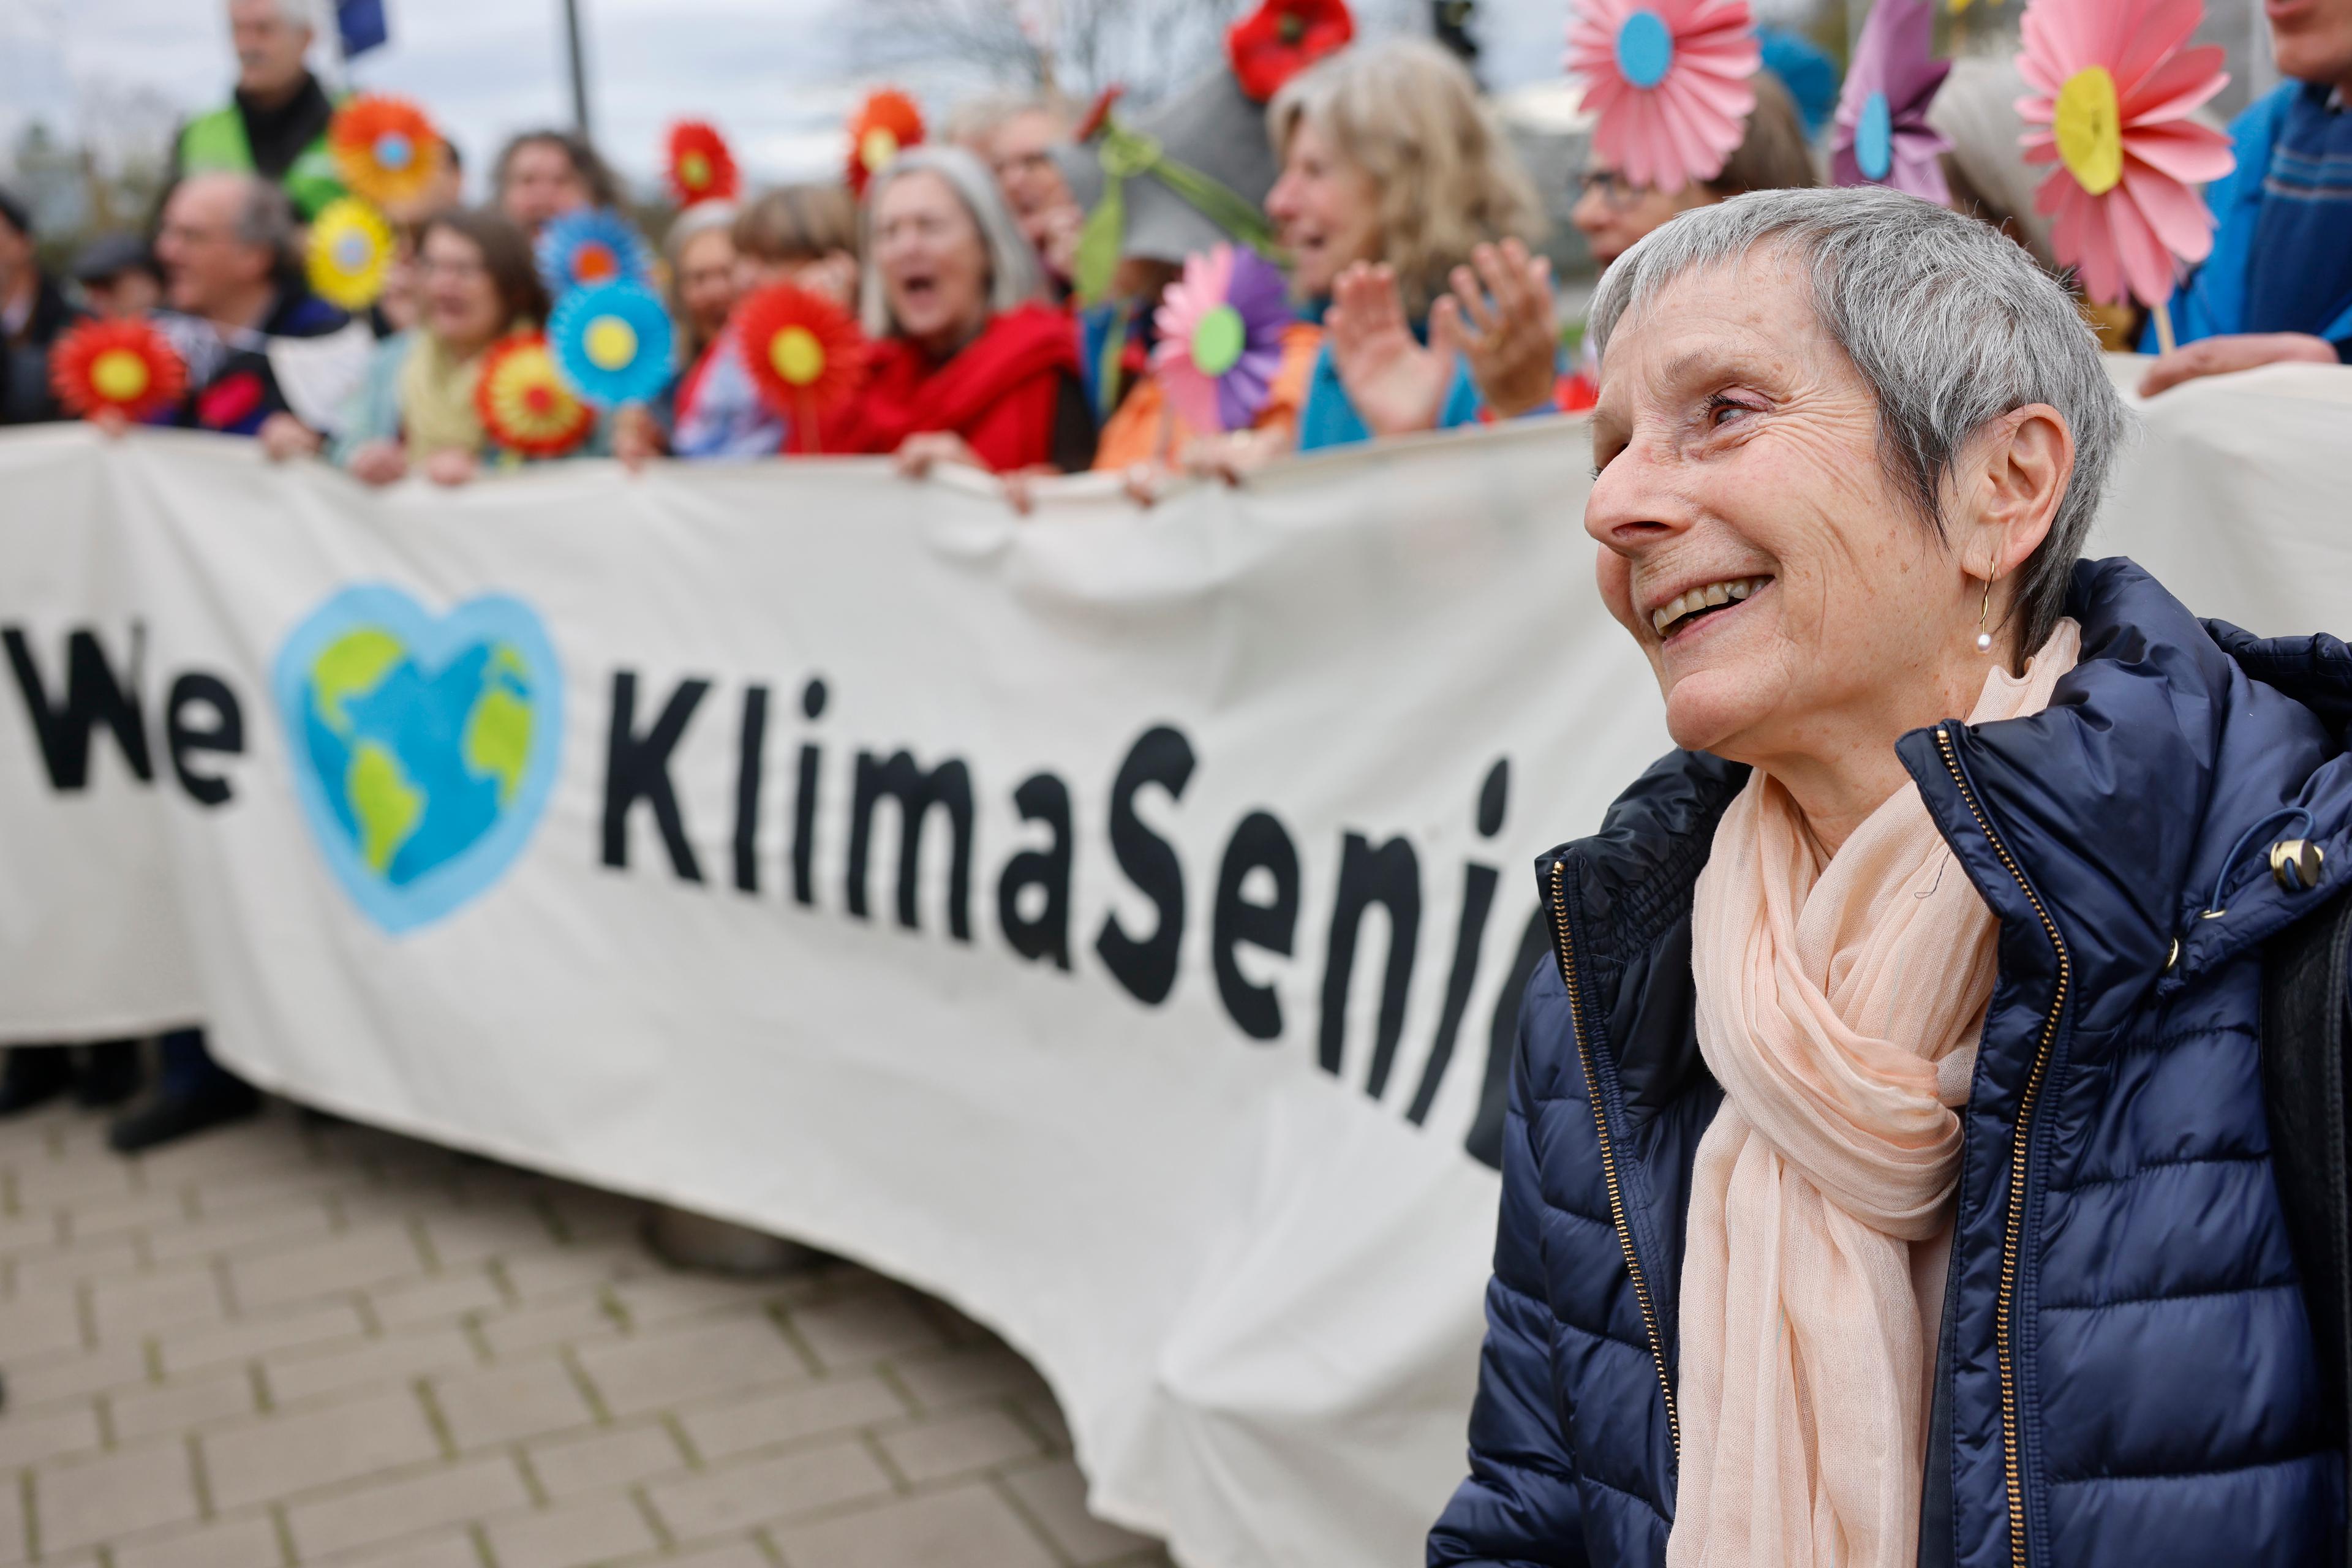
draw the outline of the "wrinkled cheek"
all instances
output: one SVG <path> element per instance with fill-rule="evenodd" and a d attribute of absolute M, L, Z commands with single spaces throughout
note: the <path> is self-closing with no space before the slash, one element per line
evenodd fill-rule
<path fill-rule="evenodd" d="M 1613 617 L 1631 633 L 1635 629 L 1630 590 L 1631 564 L 1622 556 L 1605 547 L 1596 547 L 1596 583 L 1604 604 Z"/>

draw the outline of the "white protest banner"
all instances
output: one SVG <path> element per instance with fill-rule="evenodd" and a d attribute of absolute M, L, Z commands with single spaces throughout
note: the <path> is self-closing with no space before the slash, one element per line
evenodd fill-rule
<path fill-rule="evenodd" d="M 25 1040 L 203 1018 L 221 1058 L 265 1085 L 364 1120 L 805 1238 L 940 1293 L 1017 1342 L 1055 1384 L 1102 1507 L 1205 1564 L 1408 1563 L 1459 1468 L 1496 1199 L 1491 1054 L 1528 966 L 1535 853 L 1599 809 L 1665 742 L 1644 663 L 1598 606 L 1580 516 L 1587 453 L 1577 426 L 1295 467 L 1244 492 L 1207 487 L 1139 513 L 1106 481 L 1062 487 L 1024 521 L 981 482 L 913 485 L 875 463 L 561 468 L 452 493 L 420 484 L 373 494 L 320 468 L 271 468 L 249 443 L 58 428 L 1 439 L 0 1037 Z"/>
<path fill-rule="evenodd" d="M 1498 1040 L 1540 943 L 1529 858 L 1594 826 L 1609 799 L 1665 745 L 1653 678 L 1593 592 L 1583 427 L 1561 420 L 1314 460 L 1139 512 L 1102 479 L 1055 485 L 1023 521 L 978 479 L 912 485 L 867 462 L 558 468 L 460 490 L 365 491 L 319 468 L 269 468 L 249 444 L 51 427 L 0 441 L 0 1038 L 86 1036 L 203 1019 L 220 1056 L 266 1086 L 388 1127 L 804 1238 L 940 1293 L 1015 1342 L 1054 1383 L 1102 1512 L 1160 1534 L 1198 1568 L 1407 1563 L 1459 1473 L 1495 1209 Z M 2344 625 L 2352 547 L 2343 506 L 2352 377 L 2325 371 L 2233 377 L 2158 401 L 2095 543 L 2138 556 L 2192 602 L 2268 632 Z"/>

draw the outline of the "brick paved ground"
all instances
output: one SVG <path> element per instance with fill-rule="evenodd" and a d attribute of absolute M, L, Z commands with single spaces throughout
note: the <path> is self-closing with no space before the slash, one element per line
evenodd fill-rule
<path fill-rule="evenodd" d="M 941 1304 L 849 1266 L 751 1283 L 667 1271 L 639 1246 L 637 1205 L 353 1126 L 307 1127 L 284 1106 L 264 1119 L 129 1162 L 105 1151 L 98 1120 L 61 1109 L 0 1124 L 0 1563 L 112 1568 L 627 1568 L 657 1563 L 682 1568 L 1166 1568 L 1157 1546 L 1089 1519 L 1057 1407 L 1030 1368 L 989 1334 Z"/>

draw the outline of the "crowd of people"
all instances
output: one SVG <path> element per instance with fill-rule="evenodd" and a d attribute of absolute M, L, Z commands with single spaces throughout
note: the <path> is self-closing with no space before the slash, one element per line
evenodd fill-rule
<path fill-rule="evenodd" d="M 661 236 L 659 275 L 676 321 L 677 371 L 659 398 L 605 410 L 567 456 L 704 461 L 824 454 L 890 454 L 910 476 L 946 463 L 992 469 L 1024 505 L 1031 475 L 1108 469 L 1147 503 L 1174 474 L 1239 476 L 1299 451 L 1593 405 L 1592 363 L 1562 344 L 1540 196 L 1461 58 L 1419 37 L 1358 38 L 1339 0 L 1267 0 L 1231 32 L 1226 58 L 1184 90 L 1129 114 L 1112 92 L 1083 116 L 1052 97 L 992 97 L 956 106 L 931 138 L 908 126 L 852 177 L 685 205 Z M 486 430 L 476 387 L 493 344 L 549 320 L 551 288 L 534 244 L 559 219 L 625 207 L 624 184 L 589 141 L 558 128 L 517 134 L 487 167 L 487 203 L 467 205 L 461 150 L 442 140 L 427 177 L 383 208 L 395 248 L 373 304 L 351 313 L 314 293 L 301 261 L 304 229 L 344 193 L 327 142 L 338 104 L 305 63 L 314 40 L 304 0 L 227 0 L 239 74 L 231 103 L 187 121 L 171 149 L 172 181 L 149 233 L 101 236 L 58 279 L 37 265 L 32 214 L 0 187 L 0 425 L 62 418 L 47 351 L 86 317 L 157 322 L 186 365 L 185 392 L 156 422 L 257 438 L 275 458 L 330 461 L 371 486 L 417 475 L 447 485 L 525 460 Z M 2146 387 L 2277 360 L 2338 361 L 2352 353 L 2352 0 L 2310 0 L 2275 38 L 2283 85 L 2235 125 L 2239 171 L 2210 195 L 2221 226 L 2210 261 L 2189 276 L 2171 311 L 2183 342 L 2154 365 Z M 1833 70 L 1817 50 L 1765 47 L 1743 124 L 1714 174 L 1664 189 L 1594 153 L 1581 172 L 1571 222 L 1601 268 L 1682 214 L 1748 193 L 1821 184 Z M 1238 361 L 1255 379 L 1237 413 L 1201 428 L 1202 403 L 1177 395 L 1161 331 L 1191 266 L 1221 250 L 1280 277 L 1280 309 Z M 1937 100 L 1951 205 L 1993 224 L 2055 269 L 2008 108 L 2021 84 L 2007 61 L 1961 59 Z M 832 301 L 864 329 L 864 381 L 839 406 L 783 412 L 762 394 L 740 329 L 745 298 L 781 282 Z M 245 1112 L 254 1100 L 186 1035 L 173 1037 L 163 1098 L 115 1131 L 133 1149 Z M 365 362 L 334 408 L 306 405 L 282 381 L 287 344 L 335 338 Z M 60 1054 L 16 1049 L 0 1087 L 0 1111 L 60 1093 L 72 1075 Z M 85 1092 L 105 1100 L 128 1093 L 128 1056 L 107 1047 L 88 1066 Z M 2111 347 L 2137 341 L 2144 322 L 2112 311 L 2101 322 Z"/>
<path fill-rule="evenodd" d="M 912 474 L 946 460 L 1012 476 L 1104 468 L 1123 473 L 1140 500 L 1180 469 L 1234 475 L 1296 451 L 1591 405 L 1589 369 L 1564 355 L 1542 242 L 1545 207 L 1462 61 L 1423 39 L 1355 40 L 1340 5 L 1270 0 L 1236 27 L 1230 60 L 1128 124 L 1109 98 L 1083 123 L 1054 99 L 996 97 L 957 106 L 939 137 L 861 184 L 808 184 L 686 207 L 668 228 L 662 257 L 681 351 L 675 382 L 658 401 L 612 411 L 570 455 L 697 460 L 803 453 L 894 453 Z M 173 424 L 260 437 L 274 457 L 319 454 L 371 484 L 417 473 L 452 483 L 505 459 L 472 410 L 473 384 L 491 343 L 546 321 L 551 302 L 531 247 L 552 219 L 625 205 L 623 183 L 586 140 L 560 129 L 517 135 L 489 166 L 488 204 L 466 208 L 461 153 L 444 141 L 432 180 L 387 211 L 398 250 L 362 326 L 382 341 L 346 404 L 299 408 L 278 384 L 271 345 L 350 331 L 352 319 L 307 289 L 298 252 L 303 226 L 343 193 L 326 142 L 336 104 L 305 63 L 312 39 L 303 0 L 234 0 L 226 8 L 240 71 L 232 103 L 188 121 L 171 148 L 172 184 L 151 234 L 100 238 L 61 282 L 32 265 L 32 222 L 22 203 L 0 194 L 0 289 L 8 356 L 0 421 L 58 417 L 42 351 L 83 313 L 162 319 L 191 371 Z M 2222 197 L 2223 240 L 2181 296 L 2188 347 L 2156 370 L 2150 385 L 2274 358 L 2335 359 L 2352 337 L 2342 298 L 2342 193 L 2329 184 L 2343 118 L 2324 46 L 2283 37 L 2279 66 L 2300 85 L 2240 128 L 2263 142 Z M 1824 58 L 1785 38 L 1764 49 L 1742 138 L 1713 175 L 1666 190 L 1594 158 L 1582 173 L 1572 221 L 1600 267 L 1677 214 L 1746 192 L 1820 183 Z M 1160 384 L 1158 314 L 1186 261 L 1223 244 L 1281 256 L 1291 304 L 1265 392 L 1237 428 L 1195 431 Z M 867 377 L 856 399 L 803 432 L 759 395 L 729 322 L 744 295 L 777 279 L 812 289 L 856 315 L 872 341 Z M 2046 220 L 2014 197 L 2015 136 L 1966 134 L 1970 102 L 2015 92 L 2015 69 L 1968 60 L 1945 96 L 1952 198 L 2050 258 Z M 1298 41 L 1243 53 L 1271 20 Z M 2108 320 L 2111 344 L 2131 342 L 2137 321 Z"/>

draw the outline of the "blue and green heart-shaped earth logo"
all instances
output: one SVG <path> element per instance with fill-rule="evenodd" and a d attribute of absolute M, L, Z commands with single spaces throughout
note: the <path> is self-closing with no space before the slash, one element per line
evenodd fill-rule
<path fill-rule="evenodd" d="M 281 647 L 273 668 L 273 689 L 289 741 L 297 794 L 329 863 L 357 905 L 386 931 L 403 932 L 447 915 L 491 885 L 520 854 L 544 809 L 560 761 L 562 721 L 562 671 L 538 616 L 518 599 L 486 595 L 436 617 L 399 588 L 362 584 L 341 592 L 306 619 Z"/>

